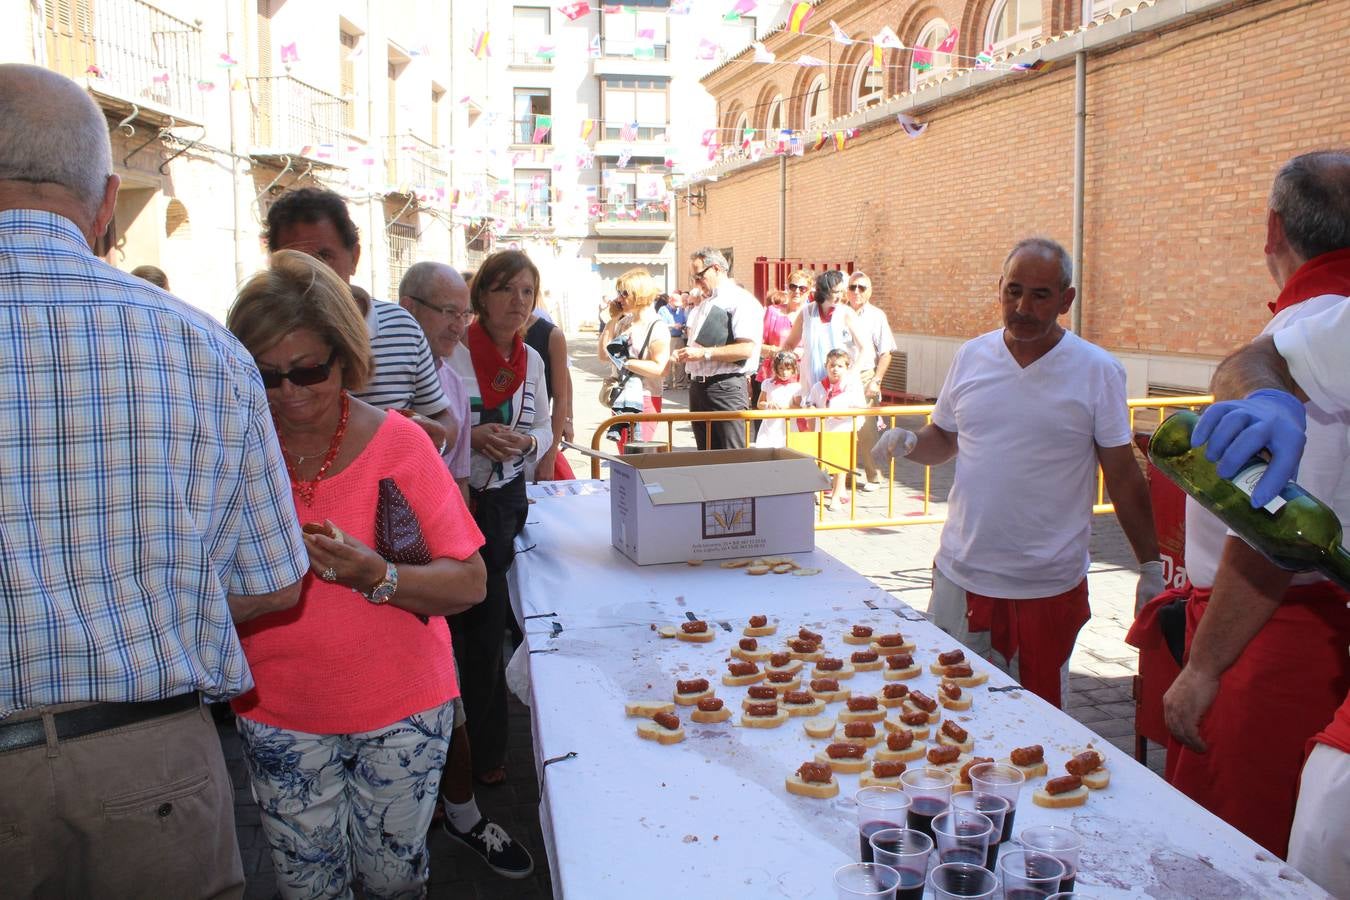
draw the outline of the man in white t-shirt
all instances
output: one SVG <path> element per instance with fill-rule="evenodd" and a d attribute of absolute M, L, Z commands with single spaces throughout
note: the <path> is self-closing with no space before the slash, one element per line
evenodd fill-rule
<path fill-rule="evenodd" d="M 1126 403 L 1124 368 L 1111 355 L 1060 327 L 1058 317 L 1068 312 L 1074 298 L 1071 258 L 1059 244 L 1043 237 L 1020 241 L 1007 257 L 999 283 L 1004 328 L 973 339 L 959 348 L 939 395 L 931 422 L 916 434 L 893 428 L 879 439 L 873 455 L 880 466 L 894 454 L 931 466 L 955 459 L 956 470 L 934 570 L 929 613 L 935 623 L 1051 703 L 1060 704 L 1076 634 L 1089 618 L 1086 576 L 1097 463 L 1101 465 L 1118 518 L 1142 567 L 1137 593 L 1149 598 L 1162 590 L 1162 574 L 1147 487 L 1134 455 Z"/>
<path fill-rule="evenodd" d="M 871 302 L 873 290 L 871 277 L 859 270 L 849 276 L 847 300 L 854 311 L 863 337 L 863 345 L 854 369 L 861 383 L 867 405 L 876 407 L 881 401 L 881 386 L 897 346 L 886 313 Z M 857 445 L 858 459 L 865 471 L 866 481 L 858 487 L 865 492 L 876 491 L 880 486 L 881 471 L 870 455 L 878 435 L 878 419 L 873 416 L 862 419 L 858 424 Z"/>
<path fill-rule="evenodd" d="M 725 255 L 714 248 L 704 248 L 692 254 L 690 274 L 694 284 L 704 292 L 704 299 L 689 312 L 687 323 L 687 346 L 671 353 L 671 365 L 684 365 L 690 378 L 689 411 L 739 411 L 749 409 L 749 377 L 759 365 L 759 347 L 762 341 L 764 309 L 754 296 L 732 280 Z M 739 449 L 746 447 L 746 430 L 743 421 L 728 421 L 692 423 L 698 449 Z"/>

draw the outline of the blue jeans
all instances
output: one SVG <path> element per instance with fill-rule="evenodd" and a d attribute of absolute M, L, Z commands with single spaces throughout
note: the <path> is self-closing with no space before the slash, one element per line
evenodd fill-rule
<path fill-rule="evenodd" d="M 455 716 L 453 700 L 374 731 L 353 734 L 315 735 L 274 727 L 240 717 L 236 720 L 244 742 L 253 795 L 260 808 L 262 826 L 269 843 L 278 891 L 287 900 L 352 897 L 355 882 L 368 898 L 416 898 L 424 895 L 429 869 L 425 844 Z"/>

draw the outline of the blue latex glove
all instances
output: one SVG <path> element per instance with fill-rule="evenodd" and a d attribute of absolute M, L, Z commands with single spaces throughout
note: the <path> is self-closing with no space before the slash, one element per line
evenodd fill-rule
<path fill-rule="evenodd" d="M 1192 434 L 1192 446 L 1206 445 L 1206 458 L 1217 463 L 1217 470 L 1221 477 L 1230 478 L 1238 472 L 1241 466 L 1263 449 L 1268 449 L 1270 456 L 1269 467 L 1258 482 L 1251 498 L 1252 507 L 1262 507 L 1276 496 L 1296 473 L 1306 441 L 1306 411 L 1303 403 L 1291 394 L 1281 390 L 1264 389 L 1253 392 L 1241 401 L 1226 401 L 1214 404 L 1203 413 Z"/>

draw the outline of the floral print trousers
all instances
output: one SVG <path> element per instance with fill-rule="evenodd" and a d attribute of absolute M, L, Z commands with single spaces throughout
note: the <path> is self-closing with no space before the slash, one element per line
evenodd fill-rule
<path fill-rule="evenodd" d="M 371 732 L 320 736 L 276 727 L 239 717 L 237 723 L 244 742 L 253 795 L 260 808 L 262 828 L 268 840 L 279 894 L 288 900 L 351 899 L 356 884 L 366 898 L 416 898 L 424 896 L 429 872 L 426 841 L 453 725 L 455 703 L 451 701 Z"/>

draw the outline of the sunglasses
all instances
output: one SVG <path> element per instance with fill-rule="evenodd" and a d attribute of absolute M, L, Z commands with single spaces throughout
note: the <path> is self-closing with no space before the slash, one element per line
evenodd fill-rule
<path fill-rule="evenodd" d="M 787 290 L 794 292 L 805 292 L 811 289 L 810 285 L 790 284 Z"/>
<path fill-rule="evenodd" d="M 336 359 L 336 349 L 334 348 L 326 362 L 318 365 L 294 368 L 286 372 L 279 372 L 259 369 L 265 388 L 272 389 L 281 387 L 283 380 L 289 380 L 297 386 L 310 386 L 318 384 L 326 380 Z"/>
<path fill-rule="evenodd" d="M 708 271 L 716 268 L 716 265 L 709 265 L 694 274 L 694 280 L 702 280 Z"/>
<path fill-rule="evenodd" d="M 858 284 L 848 286 L 848 291 L 853 292 L 864 292 L 870 290 L 870 285 Z"/>

